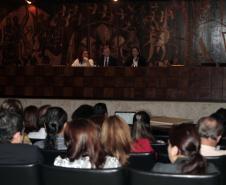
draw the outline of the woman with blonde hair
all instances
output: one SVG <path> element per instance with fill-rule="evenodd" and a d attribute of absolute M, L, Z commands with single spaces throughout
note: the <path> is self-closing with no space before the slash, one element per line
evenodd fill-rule
<path fill-rule="evenodd" d="M 128 124 L 123 121 L 122 119 L 117 116 L 111 116 L 107 118 L 106 118 L 102 126 L 101 133 L 101 142 L 104 148 L 105 156 L 106 154 L 105 160 L 105 164 L 104 162 L 103 168 L 115 168 L 123 166 L 127 164 L 127 161 L 129 157 L 129 154 L 131 150 L 131 139 L 130 130 Z"/>

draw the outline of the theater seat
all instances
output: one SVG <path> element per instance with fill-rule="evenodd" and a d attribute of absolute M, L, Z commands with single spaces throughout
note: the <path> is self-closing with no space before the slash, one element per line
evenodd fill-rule
<path fill-rule="evenodd" d="M 0 165 L 0 184 L 3 185 L 41 185 L 40 183 L 40 179 L 39 166 L 34 164 L 30 164 L 32 165 Z"/>
<path fill-rule="evenodd" d="M 218 169 L 221 173 L 221 181 L 222 185 L 226 185 L 226 157 L 225 155 L 223 156 L 218 156 L 210 157 L 206 157 L 208 162 L 213 163 Z"/>
<path fill-rule="evenodd" d="M 220 177 L 218 172 L 210 174 L 204 175 L 194 175 L 174 174 L 165 174 L 149 172 L 139 171 L 134 169 L 130 169 L 128 170 L 129 180 L 129 184 L 127 185 L 220 185 Z"/>
<path fill-rule="evenodd" d="M 152 143 L 152 146 L 155 151 L 155 152 L 160 153 L 167 153 L 167 149 L 168 145 L 163 143 Z"/>
<path fill-rule="evenodd" d="M 155 163 L 155 153 L 131 153 L 128 161 L 128 167 L 131 168 L 142 170 L 148 170 L 152 169 L 152 168 Z"/>
<path fill-rule="evenodd" d="M 53 165 L 55 158 L 60 155 L 60 156 L 64 158 L 66 155 L 66 151 L 62 150 L 50 150 L 42 149 L 41 151 L 44 158 L 44 164 Z"/>
<path fill-rule="evenodd" d="M 41 173 L 42 185 L 125 185 L 126 176 L 124 171 L 120 168 L 116 169 L 105 169 L 101 170 L 93 169 L 81 169 L 67 168 L 51 166 L 43 165 L 42 168 Z"/>

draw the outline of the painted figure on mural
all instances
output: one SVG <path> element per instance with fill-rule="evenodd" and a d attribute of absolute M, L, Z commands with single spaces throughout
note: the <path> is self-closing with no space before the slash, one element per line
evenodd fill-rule
<path fill-rule="evenodd" d="M 158 66 L 160 62 L 163 62 L 164 60 L 168 60 L 170 59 L 166 58 L 167 52 L 166 47 L 169 41 L 170 37 L 170 31 L 168 25 L 168 20 L 174 18 L 172 13 L 173 13 L 171 9 L 165 8 L 165 10 L 157 11 L 152 11 L 152 14 L 147 19 L 149 20 L 150 24 L 149 39 L 147 43 L 145 43 L 144 47 L 149 46 L 149 48 L 148 61 L 152 63 L 152 65 L 156 65 Z M 157 6 L 153 7 L 156 8 L 157 8 Z"/>
<path fill-rule="evenodd" d="M 139 3 L 121 3 L 117 4 L 105 3 L 70 4 L 62 4 L 52 8 L 47 11 L 38 6 L 23 6 L 13 11 L 5 17 L 1 23 L 1 48 L 2 63 L 10 63 L 19 64 L 21 60 L 23 65 L 36 63 L 39 64 L 70 64 L 73 59 L 77 56 L 80 49 L 87 48 L 89 52 L 95 59 L 100 57 L 103 47 L 108 44 L 111 48 L 111 53 L 121 61 L 125 61 L 130 53 L 130 47 L 137 47 L 141 49 L 142 55 L 154 64 L 164 61 L 171 61 L 173 57 L 167 53 L 172 50 L 168 47 L 174 47 L 179 42 L 177 37 L 172 37 L 172 32 L 176 29 L 174 17 L 180 15 L 179 8 L 175 14 L 173 5 L 167 2 L 147 2 L 147 4 Z"/>

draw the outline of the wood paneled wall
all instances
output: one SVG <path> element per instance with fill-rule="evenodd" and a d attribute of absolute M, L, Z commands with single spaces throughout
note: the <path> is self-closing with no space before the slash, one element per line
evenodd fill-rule
<path fill-rule="evenodd" d="M 200 67 L 180 67 L 158 68 L 154 67 L 148 68 L 126 68 L 122 67 L 110 68 L 75 68 L 59 66 L 52 67 L 48 66 L 24 67 L 9 67 L 0 67 L 0 97 L 19 97 L 42 98 L 61 98 L 84 99 L 101 99 L 136 100 L 147 100 L 202 101 L 212 101 L 221 102 L 226 101 L 226 68 Z"/>

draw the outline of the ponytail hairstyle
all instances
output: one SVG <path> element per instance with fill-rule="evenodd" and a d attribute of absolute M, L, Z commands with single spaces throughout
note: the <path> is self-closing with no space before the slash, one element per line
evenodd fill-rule
<path fill-rule="evenodd" d="M 140 111 L 136 113 L 133 118 L 133 122 L 131 136 L 132 134 L 132 139 L 135 140 L 142 138 L 146 138 L 150 140 L 152 143 L 154 140 L 154 138 L 151 133 L 150 116 L 147 112 L 143 111 Z"/>
<path fill-rule="evenodd" d="M 174 126 L 173 126 L 169 134 L 169 143 L 170 143 L 172 147 L 176 145 L 180 153 L 177 155 L 182 155 L 186 157 L 188 160 L 184 160 L 181 165 L 181 172 L 184 174 L 200 174 L 205 173 L 206 166 L 206 162 L 204 158 L 201 156 L 200 151 L 200 144 L 201 142 L 200 137 L 196 128 L 194 124 L 182 124 Z"/>
<path fill-rule="evenodd" d="M 67 114 L 62 108 L 58 107 L 50 107 L 47 111 L 45 115 L 44 116 L 45 124 L 47 133 L 47 137 L 45 141 L 45 148 L 48 149 L 55 149 L 56 147 L 56 138 L 57 134 L 59 134 L 62 130 L 64 126 L 64 125 L 67 121 Z"/>

